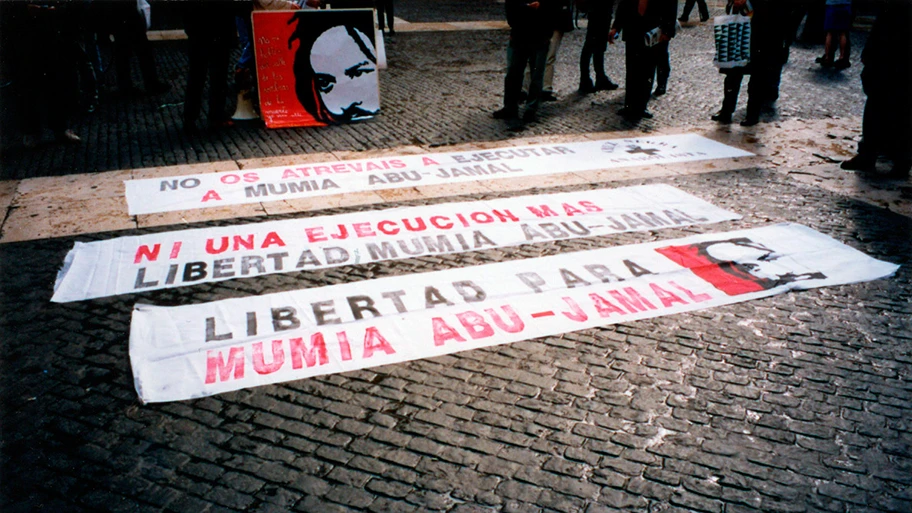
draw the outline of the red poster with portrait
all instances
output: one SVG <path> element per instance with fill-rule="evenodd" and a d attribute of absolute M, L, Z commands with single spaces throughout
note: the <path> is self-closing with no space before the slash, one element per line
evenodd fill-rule
<path fill-rule="evenodd" d="M 367 9 L 341 10 L 259 11 L 253 13 L 253 35 L 261 116 L 268 128 L 323 126 L 370 119 L 379 113 L 379 92 L 378 63 L 372 9 Z"/>

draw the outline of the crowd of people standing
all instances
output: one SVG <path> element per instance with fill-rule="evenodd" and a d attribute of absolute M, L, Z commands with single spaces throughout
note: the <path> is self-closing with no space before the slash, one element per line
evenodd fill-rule
<path fill-rule="evenodd" d="M 17 107 L 25 148 L 39 145 L 42 119 L 60 143 L 79 144 L 82 138 L 69 127 L 69 118 L 78 107 L 91 114 L 102 92 L 100 44 L 111 44 L 117 94 L 128 97 L 159 95 L 171 89 L 171 84 L 159 78 L 153 49 L 145 33 L 149 27 L 148 0 L 25 0 L 1 4 L 3 29 L 9 59 L 6 66 L 20 93 Z M 621 88 L 605 71 L 605 58 L 614 58 L 608 47 L 623 44 L 625 69 L 624 103 L 618 114 L 632 123 L 654 115 L 647 109 L 652 98 L 666 94 L 671 74 L 670 44 L 697 7 L 700 23 L 711 21 L 706 0 L 662 0 L 505 0 L 506 16 L 510 29 L 502 108 L 493 113 L 495 118 L 534 122 L 542 103 L 558 100 L 553 88 L 554 66 L 564 34 L 576 29 L 580 16 L 588 21 L 579 61 L 579 96 Z M 724 124 L 733 122 L 744 77 L 749 77 L 746 112 L 740 124 L 748 127 L 761 122 L 764 111 L 777 102 L 782 71 L 802 20 L 806 17 L 805 33 L 818 29 L 826 44 L 818 64 L 840 71 L 850 66 L 852 0 L 728 0 L 722 13 L 749 17 L 752 35 L 749 64 L 719 70 L 725 74 L 721 106 L 710 118 Z M 202 109 L 204 85 L 208 77 L 210 93 L 207 118 L 210 129 L 231 124 L 226 107 L 230 91 L 227 80 L 229 69 L 242 70 L 250 55 L 249 14 L 252 9 L 319 8 L 321 0 L 251 0 L 246 2 L 189 0 L 182 3 L 188 37 L 189 69 L 183 109 L 184 130 L 195 132 Z M 907 14 L 910 2 L 902 0 L 866 0 L 882 9 L 862 58 L 864 91 L 868 96 L 864 124 L 865 140 L 859 148 L 859 157 L 846 164 L 851 169 L 871 170 L 873 157 L 886 153 L 893 156 L 898 175 L 912 163 L 909 153 L 912 117 L 905 85 L 910 66 L 909 45 L 901 36 L 910 26 Z M 392 0 L 377 0 L 381 29 L 393 34 Z M 237 45 L 238 34 L 245 49 L 239 63 L 229 62 L 230 51 Z M 136 55 L 143 87 L 134 86 L 130 62 Z M 892 128 L 885 131 L 885 119 Z"/>
<path fill-rule="evenodd" d="M 710 14 L 705 0 L 686 0 L 680 17 L 676 0 L 506 0 L 506 16 L 511 30 L 508 48 L 503 107 L 492 114 L 497 119 L 518 118 L 521 102 L 526 101 L 521 122 L 535 121 L 541 98 L 557 99 L 542 93 L 546 66 L 546 55 L 550 50 L 553 67 L 555 33 L 568 30 L 563 14 L 571 4 L 588 18 L 587 32 L 580 56 L 580 83 L 578 95 L 619 88 L 604 72 L 605 48 L 620 39 L 624 41 L 626 77 L 624 105 L 617 113 L 630 122 L 654 117 L 647 109 L 650 98 L 666 94 L 671 71 L 668 46 L 682 23 L 686 23 L 695 5 L 699 8 L 700 22 L 709 22 Z M 751 35 L 749 57 L 742 65 L 719 68 L 725 75 L 721 109 L 709 117 L 720 124 L 732 123 L 743 80 L 749 75 L 746 115 L 740 124 L 747 127 L 758 124 L 764 111 L 773 107 L 778 100 L 782 71 L 802 21 L 807 17 L 805 32 L 813 32 L 816 24 L 826 34 L 824 53 L 817 61 L 822 67 L 833 67 L 837 72 L 849 67 L 850 43 L 849 34 L 852 24 L 852 0 L 727 0 L 723 14 L 748 20 Z M 908 91 L 907 76 L 912 65 L 912 46 L 903 34 L 912 27 L 912 3 L 905 0 L 878 0 L 880 14 L 862 58 L 865 68 L 861 76 L 868 99 L 865 109 L 863 140 L 859 147 L 859 156 L 843 164 L 844 169 L 871 171 L 878 155 L 888 155 L 894 162 L 893 176 L 908 177 L 912 161 L 912 112 Z M 528 67 L 531 80 L 525 93 L 519 78 Z M 590 61 L 595 69 L 595 84 L 591 80 L 589 70 Z"/>

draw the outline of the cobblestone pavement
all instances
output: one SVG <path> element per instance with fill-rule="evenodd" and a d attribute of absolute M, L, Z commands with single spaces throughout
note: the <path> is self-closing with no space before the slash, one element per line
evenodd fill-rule
<path fill-rule="evenodd" d="M 786 76 L 778 121 L 733 136 L 760 139 L 767 150 L 765 164 L 740 170 L 626 180 L 320 210 L 320 215 L 378 208 L 651 183 L 668 183 L 745 217 L 720 224 L 531 245 L 443 257 L 426 257 L 305 273 L 284 274 L 63 304 L 49 303 L 56 271 L 73 242 L 110 238 L 102 233 L 0 244 L 0 511 L 172 511 L 176 512 L 295 511 L 601 512 L 606 511 L 801 512 L 912 511 L 912 218 L 905 214 L 909 201 L 859 201 L 825 156 L 842 157 L 857 133 L 828 128 L 827 116 L 858 118 L 862 99 L 855 66 L 839 78 L 817 71 L 811 63 L 818 48 L 796 48 Z M 798 292 L 696 312 L 580 331 L 496 347 L 172 403 L 139 405 L 127 356 L 130 316 L 134 303 L 187 304 L 750 227 L 798 221 L 875 257 L 902 265 L 895 276 L 879 281 Z M 700 125 L 717 103 L 722 80 L 709 63 L 708 28 L 687 27 L 673 46 L 674 83 L 667 96 L 655 102 L 656 119 L 637 127 L 624 125 L 614 113 L 623 91 L 576 98 L 574 64 L 582 33 L 569 35 L 558 72 L 559 103 L 545 106 L 542 121 L 517 134 L 489 117 L 502 88 L 503 32 L 401 33 L 390 46 L 393 65 L 383 78 L 384 114 L 374 122 L 319 130 L 270 131 L 242 128 L 196 140 L 185 139 L 175 125 L 177 94 L 133 105 L 112 101 L 78 127 L 94 146 L 25 153 L 9 146 L 3 156 L 4 178 L 280 155 L 503 140 L 539 134 L 579 134 L 596 131 L 681 129 Z M 775 137 L 775 125 L 796 132 L 803 119 L 816 131 L 831 130 L 839 151 L 814 143 L 790 149 Z M 180 41 L 157 43 L 166 72 L 176 78 L 183 58 Z M 622 77 L 617 49 L 608 60 L 613 77 Z M 184 225 L 194 227 L 254 221 L 243 218 Z M 148 233 L 161 227 L 124 230 L 116 235 Z M 410 3 L 396 13 L 408 20 Z"/>

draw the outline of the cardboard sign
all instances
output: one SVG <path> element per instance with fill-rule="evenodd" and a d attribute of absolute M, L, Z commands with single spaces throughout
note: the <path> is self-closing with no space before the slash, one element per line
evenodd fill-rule
<path fill-rule="evenodd" d="M 358 121 L 373 118 L 380 110 L 377 48 L 372 9 L 367 9 L 342 10 L 254 11 L 252 20 L 261 115 L 268 128 L 315 126 Z"/>
<path fill-rule="evenodd" d="M 899 266 L 877 260 L 802 225 L 783 224 L 753 229 L 469 267 L 179 307 L 135 306 L 131 328 L 130 355 L 136 389 L 142 402 L 177 401 L 256 386 L 424 358 L 593 327 L 708 308 L 796 290 L 873 280 L 893 274 Z"/>
<path fill-rule="evenodd" d="M 504 247 L 528 243 L 613 234 L 628 231 L 649 230 L 738 219 L 739 215 L 725 211 L 669 185 L 651 185 L 614 189 L 606 189 L 403 208 L 338 215 L 161 233 L 74 244 L 58 276 L 52 301 L 64 302 L 198 284 L 252 276 L 313 270 L 337 266 Z"/>
<path fill-rule="evenodd" d="M 131 215 L 274 201 L 358 192 L 505 178 L 529 178 L 542 175 L 645 165 L 656 165 L 714 159 L 751 156 L 753 154 L 695 135 L 677 135 L 539 145 L 483 150 L 403 156 L 275 167 L 248 170 L 125 181 L 127 201 Z"/>

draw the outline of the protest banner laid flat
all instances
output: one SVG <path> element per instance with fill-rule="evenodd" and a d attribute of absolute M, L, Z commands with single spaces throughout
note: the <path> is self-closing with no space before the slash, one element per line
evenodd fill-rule
<path fill-rule="evenodd" d="M 348 193 L 506 178 L 516 178 L 612 168 L 751 156 L 751 153 L 693 134 L 675 135 L 515 147 L 486 150 L 411 155 L 273 167 L 230 172 L 211 173 L 125 181 L 127 203 L 131 215 L 143 214 L 305 198 Z"/>
<path fill-rule="evenodd" d="M 341 10 L 254 11 L 252 21 L 261 116 L 268 128 L 312 126 L 346 123 L 373 118 L 380 110 L 378 69 L 379 63 L 372 9 Z"/>
<path fill-rule="evenodd" d="M 251 387 L 409 361 L 584 329 L 741 302 L 790 291 L 865 281 L 890 276 L 899 266 L 877 260 L 809 228 L 793 223 L 759 228 L 475 266 L 178 307 L 135 306 L 131 325 L 130 356 L 136 390 L 142 402 L 178 401 Z"/>
<path fill-rule="evenodd" d="M 718 222 L 741 218 L 672 186 L 656 184 L 614 189 L 604 189 L 358 212 L 347 214 L 160 233 L 76 244 L 66 257 L 56 280 L 52 302 L 64 302 L 205 283 L 267 274 L 297 272 L 346 265 L 495 248 L 531 243 Z"/>

